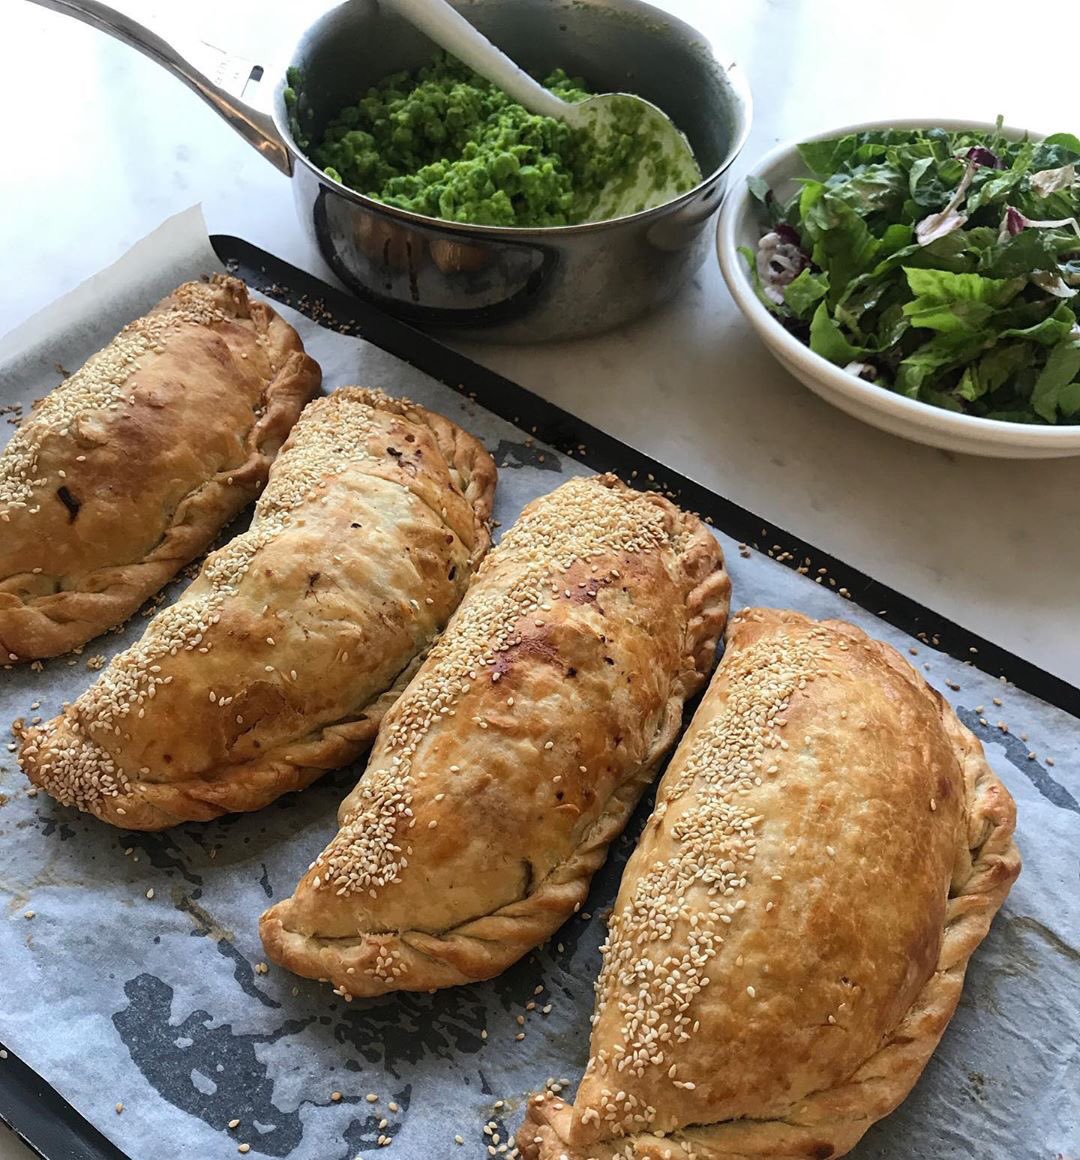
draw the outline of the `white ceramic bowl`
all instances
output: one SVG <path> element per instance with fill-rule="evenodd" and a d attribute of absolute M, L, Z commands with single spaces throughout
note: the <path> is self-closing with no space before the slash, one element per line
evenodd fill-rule
<path fill-rule="evenodd" d="M 733 298 L 767 347 L 790 372 L 816 394 L 852 416 L 888 432 L 929 446 L 975 455 L 1005 458 L 1050 458 L 1080 455 L 1080 425 L 1039 426 L 999 421 L 958 414 L 911 399 L 859 379 L 817 355 L 787 331 L 758 300 L 739 246 L 746 246 L 755 252 L 762 231 L 755 205 L 744 180 L 730 188 L 718 222 L 717 247 L 721 269 Z M 749 175 L 763 177 L 782 200 L 795 191 L 797 178 L 809 175 L 798 154 L 796 141 L 777 147 L 752 168 Z M 931 127 L 927 120 L 894 120 L 851 125 L 816 135 L 813 139 L 827 139 L 865 130 Z M 946 129 L 993 130 L 989 122 L 945 120 L 931 123 Z M 1005 128 L 1008 135 L 1023 136 L 1023 130 Z"/>

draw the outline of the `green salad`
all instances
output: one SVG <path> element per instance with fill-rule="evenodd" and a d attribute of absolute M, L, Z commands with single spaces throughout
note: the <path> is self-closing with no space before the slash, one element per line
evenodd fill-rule
<path fill-rule="evenodd" d="M 1080 138 L 1059 133 L 1040 141 L 1006 139 L 999 118 L 997 131 L 894 130 L 865 132 L 799 146 L 809 173 L 790 200 L 780 201 L 762 179 L 749 179 L 767 228 L 755 252 L 744 249 L 758 295 L 772 313 L 815 352 L 852 373 L 905 396 L 957 412 L 999 420 L 1040 424 L 1080 423 Z"/>

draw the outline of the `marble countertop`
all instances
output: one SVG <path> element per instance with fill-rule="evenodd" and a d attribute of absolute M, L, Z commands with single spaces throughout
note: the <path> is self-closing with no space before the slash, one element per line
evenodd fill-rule
<path fill-rule="evenodd" d="M 1080 535 L 1080 460 L 1014 462 L 974 459 L 920 447 L 860 425 L 808 393 L 765 353 L 734 306 L 711 259 L 674 302 L 644 321 L 595 339 L 536 347 L 468 346 L 467 353 L 762 516 L 1072 683 L 1080 682 Z M 96 32 L 19 0 L 3 0 L 0 11 L 5 47 L 7 161 L 0 184 L 0 334 L 109 262 L 168 215 L 201 200 L 211 231 L 238 234 L 319 275 L 326 270 L 300 231 L 287 182 L 183 86 L 145 58 Z M 1057 30 L 1063 43 L 1080 30 L 1076 0 L 1040 4 L 1037 22 L 975 15 L 971 6 L 912 0 L 899 7 L 832 0 L 658 0 L 664 6 L 703 29 L 748 72 L 755 96 L 755 125 L 742 162 L 747 163 L 778 141 L 857 121 L 891 117 L 995 117 L 1047 131 L 1078 128 L 1060 119 L 1075 103 L 1075 81 L 1062 59 L 1047 53 Z M 273 0 L 233 4 L 191 0 L 183 6 L 186 29 L 257 59 L 281 26 L 319 7 Z M 30 1153 L 0 1133 L 0 1160 L 24 1160 Z M 128 11 L 153 15 L 154 5 L 125 0 Z M 161 26 L 176 27 L 176 5 Z"/>

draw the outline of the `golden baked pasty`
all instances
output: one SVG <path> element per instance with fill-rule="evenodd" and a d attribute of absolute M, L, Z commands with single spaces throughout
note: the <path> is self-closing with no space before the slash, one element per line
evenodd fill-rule
<path fill-rule="evenodd" d="M 422 654 L 456 607 L 489 540 L 488 524 L 495 483 L 495 467 L 481 444 L 442 417 L 375 391 L 344 387 L 308 405 L 274 465 L 250 528 L 207 558 L 198 576 L 175 604 L 156 614 L 140 641 L 114 659 L 94 685 L 59 716 L 25 737 L 20 758 L 30 779 L 58 799 L 124 828 L 153 829 L 259 807 L 356 758 L 373 739 L 383 712 L 407 682 Z"/>
<path fill-rule="evenodd" d="M 243 282 L 220 275 L 208 283 L 187 282 L 123 331 L 34 407 L 0 455 L 0 664 L 53 656 L 76 647 L 122 621 L 210 545 L 222 527 L 249 505 L 265 482 L 269 466 L 302 409 L 320 386 L 320 367 L 305 354 L 297 332 L 266 305 L 251 299 Z"/>
<path fill-rule="evenodd" d="M 572 1106 L 549 1095 L 532 1099 L 516 1141 L 527 1160 L 795 1160 L 827 1160 L 847 1153 L 870 1126 L 900 1103 L 918 1078 L 956 1008 L 967 964 L 1019 871 L 1013 800 L 986 763 L 980 745 L 943 699 L 892 649 L 842 621 L 817 622 L 792 612 L 754 608 L 733 618 L 725 657 L 659 787 L 657 804 L 623 876 L 604 950 L 587 1068 Z"/>
<path fill-rule="evenodd" d="M 683 704 L 710 672 L 727 614 L 730 588 L 718 544 L 701 522 L 656 494 L 642 494 L 607 476 L 573 480 L 530 504 L 483 565 L 445 633 L 382 724 L 365 773 L 339 809 L 340 830 L 289 897 L 265 912 L 260 931 L 269 956 L 299 974 L 329 980 L 346 997 L 443 987 L 492 977 L 549 936 L 586 898 L 589 882 L 680 729 Z"/>

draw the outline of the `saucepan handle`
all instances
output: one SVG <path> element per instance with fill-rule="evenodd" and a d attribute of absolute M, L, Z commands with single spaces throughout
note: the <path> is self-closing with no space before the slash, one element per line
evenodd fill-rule
<path fill-rule="evenodd" d="M 179 78 L 213 108 L 246 140 L 286 175 L 292 175 L 293 164 L 289 149 L 269 114 L 253 107 L 241 99 L 244 88 L 252 77 L 254 66 L 209 45 L 203 46 L 212 60 L 212 76 L 196 67 L 180 52 L 159 35 L 130 16 L 97 0 L 30 0 L 41 6 L 72 17 L 108 34 L 138 50 Z"/>

